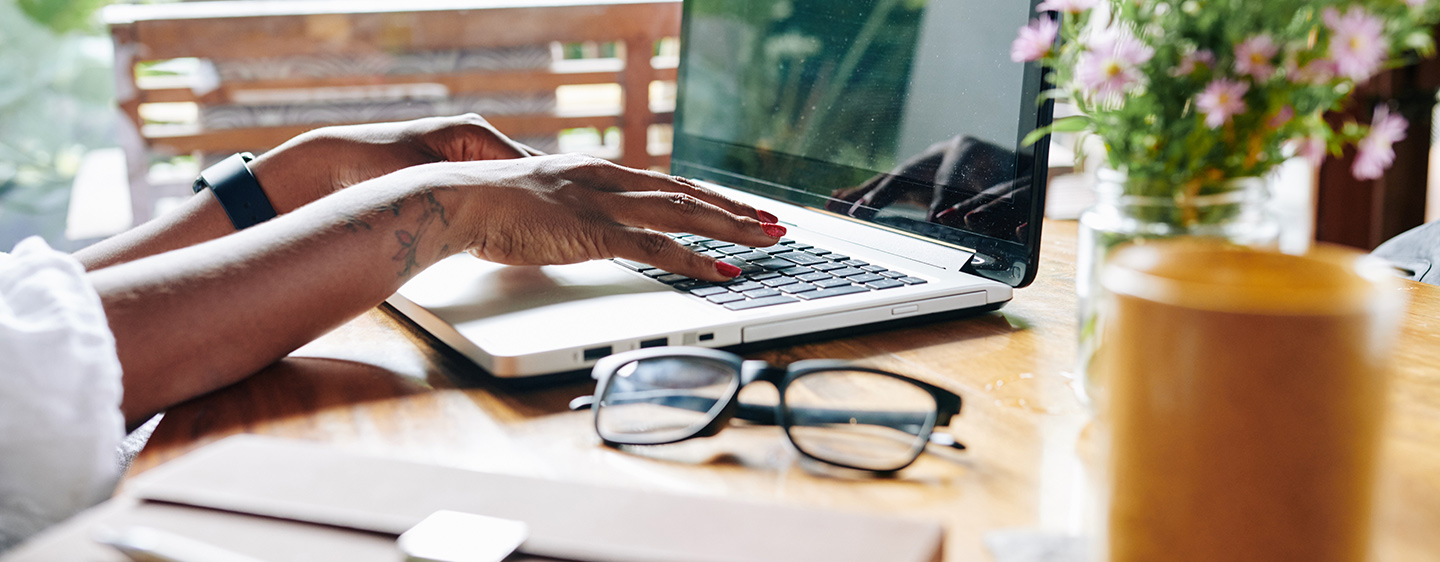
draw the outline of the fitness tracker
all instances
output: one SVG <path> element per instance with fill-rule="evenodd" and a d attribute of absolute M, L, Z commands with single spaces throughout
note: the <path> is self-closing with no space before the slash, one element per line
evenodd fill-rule
<path fill-rule="evenodd" d="M 196 193 L 208 187 L 220 203 L 236 230 L 241 230 L 275 217 L 276 212 L 255 177 L 246 164 L 255 158 L 249 153 L 237 153 L 204 170 L 192 185 Z"/>

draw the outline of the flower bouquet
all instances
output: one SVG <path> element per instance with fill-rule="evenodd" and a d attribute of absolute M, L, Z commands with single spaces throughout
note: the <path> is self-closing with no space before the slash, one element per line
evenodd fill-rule
<path fill-rule="evenodd" d="M 1349 121 L 1332 128 L 1323 113 L 1342 108 L 1355 88 L 1382 70 L 1435 51 L 1430 28 L 1440 17 L 1440 0 L 1108 0 L 1045 0 L 1037 6 L 1037 15 L 1012 43 L 1012 59 L 1045 65 L 1052 86 L 1047 95 L 1074 105 L 1080 115 L 1061 118 L 1025 139 L 1032 143 L 1052 132 L 1081 132 L 1103 140 L 1109 169 L 1099 174 L 1098 201 L 1080 220 L 1077 283 L 1080 300 L 1080 371 L 1092 393 L 1096 383 L 1086 375 L 1098 328 L 1094 305 L 1098 271 L 1111 248 L 1129 241 L 1185 235 L 1210 237 L 1245 244 L 1274 244 L 1279 226 L 1264 212 L 1265 175 L 1291 156 L 1303 156 L 1315 163 L 1352 145 L 1357 152 L 1351 172 L 1359 179 L 1377 179 L 1394 161 L 1393 143 L 1405 138 L 1407 121 L 1383 103 L 1375 107 L 1369 125 Z"/>

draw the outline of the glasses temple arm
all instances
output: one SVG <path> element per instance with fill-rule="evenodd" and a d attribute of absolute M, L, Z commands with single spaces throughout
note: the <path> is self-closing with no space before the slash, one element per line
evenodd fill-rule
<path fill-rule="evenodd" d="M 888 427 L 917 436 L 928 421 L 929 414 L 908 412 L 858 411 L 797 407 L 789 407 L 793 417 L 805 420 L 806 424 L 858 424 Z M 683 391 L 646 391 L 610 395 L 606 402 L 610 404 L 647 403 L 684 409 L 699 412 L 710 412 L 715 406 L 717 399 L 681 393 Z M 734 416 L 739 419 L 761 425 L 778 425 L 774 407 L 739 403 Z M 965 450 L 964 445 L 955 441 L 951 435 L 932 433 L 929 438 L 930 443 Z M 592 408 L 595 400 L 593 396 L 581 396 L 569 403 L 572 410 Z"/>

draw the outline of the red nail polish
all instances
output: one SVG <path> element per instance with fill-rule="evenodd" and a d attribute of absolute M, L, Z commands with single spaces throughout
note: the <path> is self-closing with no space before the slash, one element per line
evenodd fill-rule
<path fill-rule="evenodd" d="M 767 235 L 774 237 L 780 237 L 785 235 L 787 231 L 786 228 L 777 224 L 765 224 L 761 226 L 763 230 Z"/>
<path fill-rule="evenodd" d="M 768 212 L 761 210 L 757 210 L 757 213 L 759 220 L 765 223 L 778 223 L 778 218 L 774 215 Z"/>
<path fill-rule="evenodd" d="M 741 269 L 731 264 L 718 260 L 715 262 L 715 267 L 718 272 L 725 277 L 732 278 L 737 276 L 741 273 Z"/>

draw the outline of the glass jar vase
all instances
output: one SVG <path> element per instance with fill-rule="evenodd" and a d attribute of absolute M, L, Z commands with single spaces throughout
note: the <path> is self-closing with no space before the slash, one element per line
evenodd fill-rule
<path fill-rule="evenodd" d="M 1129 180 L 1124 173 L 1108 169 L 1097 172 L 1096 203 L 1085 211 L 1079 219 L 1076 281 L 1079 331 L 1077 373 L 1084 384 L 1084 392 L 1092 399 L 1103 386 L 1103 381 L 1097 381 L 1088 367 L 1099 341 L 1103 319 L 1097 316 L 1099 273 L 1111 251 L 1124 244 L 1185 236 L 1213 238 L 1248 246 L 1278 246 L 1280 224 L 1266 207 L 1269 191 L 1267 181 L 1257 177 L 1238 178 L 1178 187 Z"/>

